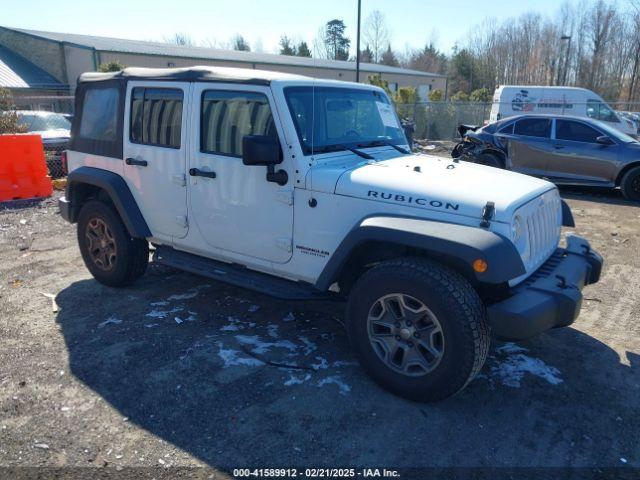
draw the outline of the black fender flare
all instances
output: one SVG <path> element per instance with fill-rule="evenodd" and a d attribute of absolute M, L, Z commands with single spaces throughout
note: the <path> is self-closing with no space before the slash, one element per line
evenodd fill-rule
<path fill-rule="evenodd" d="M 366 242 L 374 241 L 390 243 L 408 247 L 418 248 L 431 254 L 437 259 L 439 255 L 454 258 L 464 263 L 480 283 L 501 284 L 526 273 L 526 269 L 516 248 L 511 241 L 500 235 L 481 228 L 406 217 L 375 216 L 365 218 L 348 233 L 331 257 L 316 282 L 316 287 L 324 291 L 339 278 L 342 268 L 353 252 Z M 472 264 L 476 259 L 481 259 L 488 263 L 487 271 L 481 273 L 473 271 Z"/>
<path fill-rule="evenodd" d="M 124 179 L 119 175 L 113 172 L 97 168 L 83 166 L 70 172 L 67 179 L 66 198 L 68 205 L 67 220 L 73 223 L 77 221 L 78 215 L 83 203 L 81 196 L 81 185 L 89 185 L 101 188 L 108 194 L 130 235 L 137 238 L 146 238 L 151 237 L 151 232 L 131 192 Z"/>
<path fill-rule="evenodd" d="M 568 227 L 575 227 L 575 223 L 573 215 L 571 210 L 569 206 L 565 200 L 561 200 L 562 225 Z"/>

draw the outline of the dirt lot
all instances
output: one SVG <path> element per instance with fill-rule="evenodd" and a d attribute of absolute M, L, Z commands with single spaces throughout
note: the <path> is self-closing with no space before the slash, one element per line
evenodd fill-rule
<path fill-rule="evenodd" d="M 607 261 L 601 283 L 586 288 L 583 312 L 573 327 L 554 331 L 518 345 L 495 343 L 481 375 L 457 397 L 438 404 L 416 404 L 395 397 L 377 388 L 355 364 L 342 327 L 342 305 L 333 303 L 289 303 L 155 266 L 135 286 L 122 290 L 103 287 L 90 278 L 77 250 L 74 229 L 57 215 L 56 199 L 0 208 L 0 466 L 155 466 L 168 473 L 171 466 L 207 466 L 223 474 L 235 467 L 317 466 L 406 467 L 621 467 L 620 475 L 640 466 L 640 255 L 640 208 L 620 199 L 618 194 L 563 191 L 576 216 L 577 232 L 587 236 Z"/>

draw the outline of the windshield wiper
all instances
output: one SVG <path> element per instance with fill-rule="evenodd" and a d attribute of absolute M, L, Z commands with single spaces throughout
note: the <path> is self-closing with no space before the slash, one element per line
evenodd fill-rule
<path fill-rule="evenodd" d="M 308 149 L 313 153 L 326 153 L 339 151 L 348 149 L 346 146 L 342 145 L 326 145 L 324 146 L 316 147 Z"/>
<path fill-rule="evenodd" d="M 314 153 L 326 153 L 346 150 L 351 152 L 361 157 L 369 160 L 374 158 L 374 157 L 356 148 L 345 145 L 326 145 L 321 147 L 315 148 L 313 150 Z"/>
<path fill-rule="evenodd" d="M 375 141 L 369 142 L 365 144 L 360 144 L 357 146 L 362 147 L 384 146 L 388 146 L 393 148 L 399 152 L 405 154 L 410 154 L 411 152 L 406 149 L 392 143 L 388 141 L 381 140 L 377 140 Z"/>
<path fill-rule="evenodd" d="M 357 155 L 365 159 L 370 159 L 368 160 L 374 159 L 374 157 L 362 151 L 355 148 L 348 148 L 346 149 Z"/>

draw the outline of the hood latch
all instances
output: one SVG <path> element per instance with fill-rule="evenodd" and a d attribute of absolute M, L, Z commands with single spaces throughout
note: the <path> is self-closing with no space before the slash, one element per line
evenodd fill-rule
<path fill-rule="evenodd" d="M 495 203 L 490 201 L 483 207 L 482 216 L 482 220 L 479 227 L 485 228 L 489 228 L 490 224 L 490 221 L 493 217 L 495 213 Z"/>

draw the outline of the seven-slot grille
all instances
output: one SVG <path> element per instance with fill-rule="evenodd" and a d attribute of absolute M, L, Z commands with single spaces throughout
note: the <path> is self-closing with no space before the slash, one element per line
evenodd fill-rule
<path fill-rule="evenodd" d="M 556 190 L 552 190 L 533 200 L 533 201 L 521 208 L 521 216 L 526 229 L 523 234 L 528 236 L 529 250 L 528 258 L 524 258 L 527 273 L 533 272 L 548 259 L 551 254 L 556 250 L 560 236 L 561 222 L 561 212 L 560 199 Z"/>

